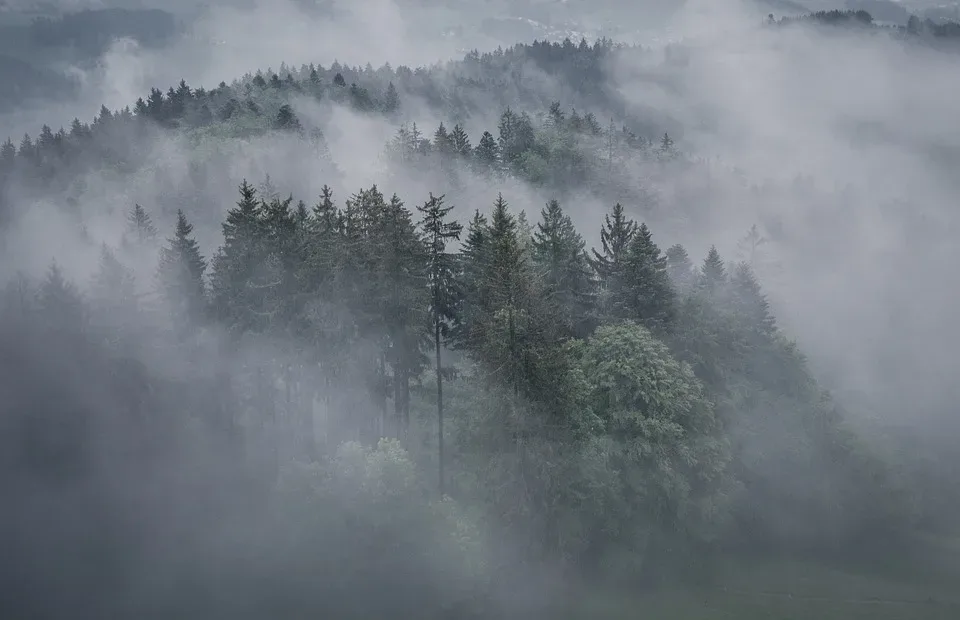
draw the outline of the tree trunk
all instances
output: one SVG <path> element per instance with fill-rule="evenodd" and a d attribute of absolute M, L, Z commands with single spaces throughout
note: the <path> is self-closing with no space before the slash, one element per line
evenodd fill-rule
<path fill-rule="evenodd" d="M 440 325 L 439 321 L 435 321 L 435 343 L 436 365 L 437 393 L 438 433 L 438 465 L 439 487 L 440 498 L 443 498 L 445 491 L 444 450 L 444 419 L 442 389 L 441 355 L 440 336 Z"/>

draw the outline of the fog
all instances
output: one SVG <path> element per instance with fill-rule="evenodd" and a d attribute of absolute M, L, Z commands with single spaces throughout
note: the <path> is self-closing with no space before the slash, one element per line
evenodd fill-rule
<path fill-rule="evenodd" d="M 960 262 L 957 160 L 960 151 L 955 54 L 879 35 L 795 27 L 761 28 L 767 9 L 752 2 L 648 1 L 602 5 L 645 49 L 612 54 L 602 80 L 616 99 L 616 110 L 579 101 L 600 120 L 645 117 L 652 141 L 667 131 L 697 165 L 680 169 L 627 161 L 637 187 L 657 197 L 655 205 L 623 204 L 629 214 L 646 219 L 661 249 L 682 242 L 697 263 L 714 243 L 725 260 L 739 259 L 737 243 L 754 223 L 768 240 L 756 268 L 780 324 L 809 359 L 813 370 L 855 421 L 869 419 L 935 436 L 956 430 L 955 403 L 960 297 L 952 284 L 952 267 Z M 92 473 L 93 507 L 75 509 L 68 498 L 38 496 L 13 517 L 12 532 L 31 532 L 43 518 L 56 522 L 57 536 L 21 539 L 15 559 L 37 558 L 22 584 L 23 600 L 36 601 L 29 578 L 58 566 L 66 595 L 40 612 L 55 618 L 71 605 L 130 614 L 191 588 L 186 574 L 225 590 L 199 592 L 153 614 L 200 614 L 200 609 L 256 617 L 281 600 L 303 602 L 310 587 L 294 578 L 299 569 L 334 578 L 336 559 L 299 558 L 295 543 L 270 529 L 315 508 L 298 504 L 277 516 L 265 491 L 238 483 L 229 468 L 235 457 L 169 423 L 170 449 L 182 467 L 117 471 L 128 456 L 106 451 L 107 470 Z M 148 207 L 163 239 L 171 235 L 177 207 L 188 213 L 203 255 L 210 259 L 222 242 L 221 221 L 237 200 L 236 186 L 245 178 L 258 185 L 267 174 L 278 192 L 313 204 L 325 184 L 333 187 L 338 202 L 372 183 L 414 206 L 445 187 L 439 173 L 406 170 L 383 155 L 400 122 L 415 122 L 429 138 L 439 123 L 462 122 L 475 146 L 483 129 L 495 134 L 500 110 L 492 97 L 484 112 L 457 119 L 402 91 L 403 117 L 394 122 L 302 95 L 290 101 L 303 126 L 323 130 L 330 157 L 318 157 L 310 143 L 285 135 L 198 140 L 165 130 L 153 131 L 138 147 L 149 165 L 131 173 L 101 170 L 86 173 L 65 191 L 46 195 L 13 189 L 19 216 L 3 237 L 3 279 L 19 271 L 41 278 L 53 259 L 83 289 L 98 267 L 101 243 L 120 247 L 126 213 L 135 202 Z M 40 125 L 67 126 L 75 116 L 88 122 L 103 105 L 114 111 L 180 82 L 209 89 L 260 70 L 315 64 L 422 66 L 462 59 L 465 50 L 490 51 L 508 43 L 474 26 L 485 18 L 504 16 L 504 3 L 401 3 L 390 0 L 336 1 L 323 10 L 290 0 L 215 3 L 202 12 L 186 2 L 174 9 L 188 20 L 184 35 L 166 49 L 143 49 L 131 40 L 115 41 L 94 70 L 75 68 L 82 86 L 78 101 L 39 103 L 0 118 L 0 136 L 37 135 Z M 586 189 L 556 192 L 511 178 L 494 181 L 462 168 L 459 187 L 444 191 L 464 224 L 476 209 L 488 212 L 498 192 L 533 222 L 546 202 L 557 196 L 590 246 L 598 244 L 600 225 L 613 202 Z M 115 445 L 135 433 L 110 417 L 117 406 L 114 387 L 82 374 L 57 347 L 20 342 L 15 333 L 3 335 L 20 361 L 20 385 L 63 377 L 62 398 L 102 417 L 98 445 Z M 79 535 L 54 517 L 67 511 L 84 523 L 131 523 L 129 542 L 137 572 L 114 571 L 108 586 L 78 581 L 84 569 L 55 561 L 58 535 L 70 540 Z M 248 360 L 272 359 L 262 341 L 229 348 L 226 334 L 210 332 L 189 364 L 164 350 L 142 349 L 133 356 L 166 380 L 241 374 Z M 348 591 L 351 601 L 382 591 L 404 590 L 382 603 L 413 610 L 450 565 L 442 557 L 425 559 L 422 582 L 401 566 L 386 567 L 364 591 Z M 305 376 L 295 382 L 315 412 L 323 389 L 352 407 L 352 380 L 333 389 Z M 525 79 L 536 81 L 545 100 L 563 100 L 570 89 L 553 76 L 525 66 Z M 131 262 L 143 295 L 152 288 L 156 264 L 151 258 Z M 339 617 L 381 611 L 374 605 L 339 609 L 333 584 L 324 610 Z M 84 597 L 114 587 L 130 599 L 104 604 Z M 230 599 L 258 588 L 271 593 L 247 607 Z M 329 525 L 316 548 L 339 549 L 338 530 Z M 589 4 L 573 9 L 564 1 L 565 19 L 588 20 Z M 513 553 L 506 541 L 484 541 L 501 561 Z M 592 39 L 611 24 L 593 23 L 577 31 Z M 209 179 L 197 184 L 190 171 L 200 161 Z M 411 546 L 433 538 L 419 530 L 404 540 Z M 106 516 L 118 496 L 128 514 Z M 534 599 L 558 591 L 538 582 Z M 466 32 L 453 38 L 444 32 L 459 25 Z M 41 407 L 26 400 L 5 407 Z M 338 486 L 327 498 L 350 495 Z M 513 12 L 535 11 L 534 2 Z M 158 534 L 144 544 L 143 532 Z"/>

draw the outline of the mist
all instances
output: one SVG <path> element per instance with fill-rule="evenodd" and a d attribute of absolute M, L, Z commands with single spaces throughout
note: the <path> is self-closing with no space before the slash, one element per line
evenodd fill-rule
<path fill-rule="evenodd" d="M 516 64 L 494 89 L 490 71 L 464 55 L 519 43 L 480 23 L 506 14 L 501 3 L 441 5 L 390 1 L 309 3 L 288 1 L 169 7 L 183 23 L 173 44 L 151 49 L 128 39 L 114 41 L 94 65 L 70 68 L 81 86 L 76 100 L 30 104 L 0 118 L 0 136 L 16 137 L 95 118 L 103 105 L 115 112 L 181 82 L 211 91 L 224 82 L 242 102 L 256 73 L 301 72 L 311 62 L 360 85 L 378 80 L 378 66 L 407 67 L 431 88 L 397 85 L 402 106 L 394 116 L 359 110 L 347 100 L 301 92 L 258 100 L 270 123 L 286 101 L 303 132 L 248 128 L 236 119 L 217 128 L 173 129 L 150 123 L 135 137 L 119 132 L 105 141 L 125 156 L 110 164 L 78 166 L 46 182 L 5 180 L 1 276 L 41 294 L 52 265 L 87 298 L 94 298 L 106 244 L 129 270 L 145 310 L 130 318 L 117 309 L 34 320 L 31 311 L 11 309 L 0 326 L 10 373 L 3 381 L 5 494 L 18 500 L 1 524 L 10 553 L 1 578 L 18 579 L 2 606 L 38 617 L 57 617 L 76 609 L 125 617 L 258 617 L 312 612 L 347 618 L 389 613 L 435 617 L 498 617 L 544 610 L 568 585 L 574 551 L 532 560 L 525 548 L 539 520 L 500 528 L 478 506 L 524 504 L 519 485 L 492 499 L 478 491 L 444 499 L 420 479 L 436 440 L 432 430 L 392 437 L 360 361 L 378 356 L 375 337 L 358 339 L 350 362 L 342 363 L 335 342 L 309 343 L 303 334 L 330 329 L 328 301 L 305 305 L 306 331 L 245 333 L 174 306 L 157 293 L 159 248 L 172 236 L 181 209 L 211 271 L 244 179 L 265 199 L 291 197 L 311 208 L 328 186 L 338 206 L 372 186 L 414 208 L 441 194 L 465 228 L 477 211 L 490 217 L 498 194 L 535 226 L 548 202 L 556 198 L 589 247 L 600 247 L 603 219 L 619 201 L 629 216 L 648 225 L 660 249 L 682 243 L 697 266 L 713 245 L 725 261 L 751 263 L 786 340 L 795 341 L 820 386 L 830 391 L 850 428 L 884 459 L 921 436 L 935 493 L 958 469 L 940 442 L 957 431 L 954 354 L 960 339 L 951 319 L 960 309 L 949 271 L 960 258 L 956 246 L 960 128 L 954 116 L 956 51 L 872 31 L 791 24 L 764 26 L 768 5 L 756 2 L 606 3 L 594 19 L 582 8 L 513 7 L 510 15 L 531 16 L 547 39 L 612 36 L 617 43 L 582 84 L 571 84 L 563 71 L 530 60 Z M 463 127 L 475 147 L 486 130 L 495 136 L 507 106 L 549 129 L 547 108 L 557 100 L 566 115 L 591 113 L 602 128 L 626 126 L 649 145 L 603 164 L 612 142 L 601 134 L 582 138 L 582 149 L 596 160 L 590 183 L 544 181 L 441 158 L 404 159 L 390 145 L 415 124 L 428 140 L 439 125 Z M 501 413 L 471 413 L 478 399 L 491 411 L 541 406 L 526 392 L 514 403 L 503 385 L 476 397 L 473 352 L 449 351 L 469 383 L 449 383 L 452 432 L 482 444 L 480 428 Z M 734 507 L 757 503 L 756 512 L 799 539 L 818 527 L 825 540 L 859 526 L 859 512 L 840 510 L 811 525 L 718 481 Z M 808 490 L 819 476 L 840 490 L 849 482 L 828 463 L 805 467 L 787 459 L 767 476 L 812 505 L 822 501 Z M 802 423 L 779 430 L 735 430 L 747 454 L 787 452 Z M 144 205 L 159 233 L 150 249 L 131 248 L 128 215 L 134 204 Z M 451 466 L 464 479 L 502 474 L 493 464 L 472 472 L 472 446 Z M 390 406 L 431 412 L 432 400 L 395 391 Z M 666 161 L 650 156 L 667 132 L 682 157 Z M 754 224 L 765 241 L 752 254 L 741 241 Z M 56 443 L 58 432 L 85 437 L 82 448 Z M 271 280 L 272 263 L 248 276 L 254 284 Z M 923 509 L 947 520 L 950 501 Z M 378 421 L 370 428 L 357 421 L 369 410 Z M 20 450 L 21 432 L 40 439 Z M 545 462 L 554 450 L 530 446 Z M 771 398 L 771 413 L 790 408 Z"/>

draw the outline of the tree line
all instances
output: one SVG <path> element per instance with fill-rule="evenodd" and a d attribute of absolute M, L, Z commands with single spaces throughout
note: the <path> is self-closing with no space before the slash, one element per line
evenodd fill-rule
<path fill-rule="evenodd" d="M 383 439 L 396 439 L 434 490 L 480 508 L 500 526 L 522 534 L 532 558 L 565 558 L 575 566 L 596 567 L 613 548 L 649 562 L 677 563 L 680 547 L 698 552 L 739 543 L 823 549 L 897 531 L 908 522 L 907 505 L 890 472 L 845 427 L 839 410 L 815 383 L 795 345 L 781 333 L 749 263 L 726 264 L 714 247 L 696 268 L 681 245 L 661 251 L 646 224 L 630 219 L 618 203 L 603 219 L 600 248 L 589 249 L 557 200 L 545 204 L 535 225 L 498 195 L 489 213 L 476 212 L 465 225 L 452 219 L 445 195 L 433 195 L 412 209 L 373 185 L 336 204 L 328 187 L 314 205 L 266 194 L 244 181 L 223 225 L 223 245 L 207 259 L 192 236 L 192 226 L 181 210 L 171 236 L 163 243 L 145 208 L 134 207 L 122 247 L 103 247 L 100 268 L 84 295 L 54 265 L 35 289 L 21 276 L 6 289 L 5 319 L 102 344 L 112 356 L 139 358 L 159 347 L 177 360 L 197 357 L 210 333 L 222 331 L 217 351 L 237 363 L 190 389 L 200 400 L 178 404 L 238 447 L 257 438 L 259 471 L 275 482 L 287 462 L 324 462 L 346 441 L 374 447 Z M 138 283 L 121 258 L 156 253 L 156 279 Z"/>

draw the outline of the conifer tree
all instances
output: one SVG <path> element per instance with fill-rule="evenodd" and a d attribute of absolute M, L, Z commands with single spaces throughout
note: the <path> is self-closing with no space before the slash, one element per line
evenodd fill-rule
<path fill-rule="evenodd" d="M 445 156 L 451 154 L 453 150 L 453 143 L 450 135 L 442 122 L 441 122 L 434 134 L 433 145 L 436 152 L 442 156 Z"/>
<path fill-rule="evenodd" d="M 422 217 L 420 224 L 427 248 L 427 271 L 431 297 L 430 309 L 435 355 L 435 367 L 437 386 L 438 454 L 439 493 L 443 498 L 445 485 L 444 460 L 444 440 L 443 379 L 441 352 L 443 341 L 448 335 L 450 326 L 457 316 L 457 307 L 460 293 L 459 288 L 456 257 L 447 251 L 448 242 L 459 241 L 463 225 L 446 219 L 453 207 L 443 205 L 444 196 L 435 196 L 431 193 L 425 204 L 417 207 Z"/>
<path fill-rule="evenodd" d="M 58 264 L 54 261 L 50 265 L 46 277 L 41 283 L 37 291 L 36 309 L 42 325 L 51 330 L 66 335 L 76 336 L 81 335 L 85 326 L 87 315 L 83 299 L 75 286 L 65 278 Z"/>
<path fill-rule="evenodd" d="M 452 145 L 453 152 L 463 158 L 469 158 L 472 154 L 472 148 L 469 137 L 463 128 L 460 124 L 456 124 L 450 134 L 450 138 Z"/>
<path fill-rule="evenodd" d="M 582 339 L 593 329 L 594 321 L 595 287 L 585 249 L 585 243 L 568 216 L 564 214 L 557 200 L 551 200 L 541 212 L 542 219 L 533 235 L 533 255 L 544 283 L 549 302 L 557 315 L 566 335 Z"/>
<path fill-rule="evenodd" d="M 426 275 L 426 250 L 413 222 L 411 213 L 395 193 L 386 206 L 372 241 L 381 247 L 381 251 L 376 271 L 382 275 L 381 304 L 380 311 L 389 341 L 386 358 L 394 370 L 393 382 L 395 413 L 400 432 L 405 437 L 409 427 L 410 379 L 420 374 L 425 361 L 421 347 L 424 342 L 423 326 L 429 324 L 425 314 L 429 306 L 428 290 L 423 286 Z"/>
<path fill-rule="evenodd" d="M 716 295 L 721 293 L 727 281 L 726 269 L 723 260 L 720 256 L 715 246 L 711 246 L 700 270 L 699 284 L 701 288 L 711 295 Z"/>
<path fill-rule="evenodd" d="M 109 338 L 115 335 L 122 337 L 133 335 L 138 313 L 138 302 L 133 272 L 122 264 L 111 249 L 106 244 L 102 244 L 99 267 L 91 282 L 91 299 L 95 311 L 94 315 L 104 336 Z"/>
<path fill-rule="evenodd" d="M 468 225 L 466 238 L 464 242 L 460 258 L 461 288 L 461 306 L 451 333 L 451 340 L 460 348 L 473 351 L 479 347 L 479 329 L 474 329 L 479 323 L 479 317 L 485 309 L 489 300 L 482 297 L 484 273 L 487 267 L 489 250 L 489 225 L 486 217 L 477 210 Z"/>
<path fill-rule="evenodd" d="M 389 117 L 394 117 L 399 112 L 401 104 L 399 94 L 392 80 L 388 85 L 384 98 L 383 105 L 383 112 Z"/>
<path fill-rule="evenodd" d="M 289 104 L 283 104 L 280 108 L 275 121 L 275 127 L 280 130 L 295 133 L 302 133 L 303 128 L 300 122 L 292 108 Z"/>
<path fill-rule="evenodd" d="M 475 159 L 484 171 L 497 171 L 500 163 L 500 150 L 494 137 L 490 132 L 485 131 L 482 135 L 480 140 L 474 151 Z"/>
<path fill-rule="evenodd" d="M 667 262 L 667 268 L 672 282 L 677 291 L 684 294 L 690 292 L 696 281 L 696 276 L 693 265 L 686 250 L 682 244 L 675 244 L 668 249 L 665 254 Z"/>
<path fill-rule="evenodd" d="M 135 204 L 127 218 L 128 225 L 127 232 L 140 244 L 152 243 L 156 239 L 158 232 L 152 221 L 151 215 L 139 204 Z"/>
<path fill-rule="evenodd" d="M 206 303 L 203 277 L 207 264 L 200 252 L 198 244 L 192 237 L 193 227 L 188 221 L 182 210 L 178 210 L 174 235 L 160 251 L 158 270 L 158 282 L 161 295 L 167 303 L 175 323 L 182 329 L 188 328 L 193 321 L 200 320 L 205 314 Z"/>
<path fill-rule="evenodd" d="M 621 204 L 617 202 L 610 213 L 604 216 L 604 222 L 600 234 L 602 251 L 592 250 L 593 256 L 591 263 L 597 274 L 600 288 L 599 303 L 601 312 L 609 316 L 622 316 L 626 310 L 615 307 L 623 298 L 626 259 L 628 250 L 637 230 L 637 224 L 632 220 L 627 218 Z"/>
<path fill-rule="evenodd" d="M 213 260 L 211 282 L 214 309 L 218 317 L 233 329 L 241 331 L 250 330 L 259 331 L 266 327 L 272 317 L 266 314 L 265 297 L 269 295 L 263 280 L 264 270 L 270 267 L 266 262 L 267 257 L 264 248 L 263 208 L 256 189 L 244 179 L 239 187 L 240 199 L 228 213 L 222 227 L 224 241 Z"/>
<path fill-rule="evenodd" d="M 652 239 L 652 235 L 646 224 L 642 223 L 631 241 L 627 251 L 624 263 L 624 285 L 622 301 L 615 301 L 613 306 L 627 311 L 619 318 L 638 320 L 650 329 L 665 328 L 675 319 L 675 294 L 668 275 L 666 258 Z"/>
<path fill-rule="evenodd" d="M 737 264 L 730 278 L 731 299 L 734 315 L 749 331 L 768 337 L 773 335 L 776 330 L 776 322 L 770 311 L 769 304 L 749 263 L 743 261 Z"/>

